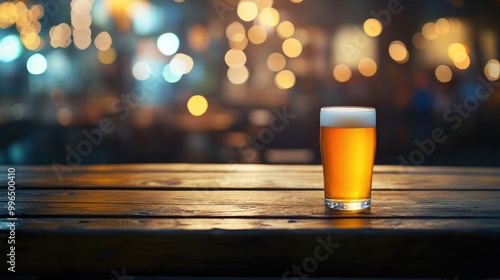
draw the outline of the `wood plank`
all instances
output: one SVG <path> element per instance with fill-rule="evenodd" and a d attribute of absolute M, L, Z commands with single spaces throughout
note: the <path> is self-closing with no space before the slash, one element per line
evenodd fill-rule
<path fill-rule="evenodd" d="M 94 189 L 223 189 L 323 189 L 323 179 L 321 169 L 314 172 L 293 172 L 287 171 L 265 172 L 226 172 L 222 173 L 201 171 L 197 172 L 133 172 L 129 173 L 113 172 L 102 173 L 98 172 L 84 173 L 71 173 L 64 176 L 64 180 L 59 181 L 53 173 L 17 173 L 16 183 L 18 188 L 33 189 L 79 189 L 83 188 Z M 500 176 L 490 176 L 481 174 L 473 175 L 466 173 L 454 175 L 448 174 L 428 174 L 424 175 L 418 174 L 403 175 L 390 173 L 374 173 L 373 182 L 373 189 L 490 189 L 500 190 Z"/>
<path fill-rule="evenodd" d="M 344 276 L 357 277 L 379 276 L 386 277 L 440 277 L 444 278 L 467 277 L 499 277 L 500 247 L 500 236 L 497 231 L 455 230 L 444 231 L 426 230 L 367 230 L 326 228 L 302 230 L 150 230 L 146 231 L 114 230 L 94 230 L 90 232 L 77 230 L 20 230 L 15 234 L 20 242 L 17 246 L 17 274 L 43 274 L 66 273 L 72 276 L 91 273 L 105 275 L 110 279 L 110 271 L 114 269 L 120 271 L 122 267 L 126 268 L 127 275 L 212 276 L 238 276 L 299 277 L 295 273 L 285 274 L 293 265 L 304 268 L 307 263 L 316 260 L 317 268 L 306 274 L 313 277 L 340 277 Z M 336 247 L 328 247 L 333 251 L 327 251 L 324 244 L 332 244 Z"/>
<path fill-rule="evenodd" d="M 500 231 L 500 218 L 471 218 L 467 219 L 457 218 L 437 218 L 433 219 L 421 218 L 398 218 L 394 219 L 380 218 L 369 219 L 344 215 L 333 217 L 329 219 L 289 219 L 285 218 L 277 219 L 242 218 L 171 218 L 167 219 L 161 218 L 19 218 L 16 222 L 17 230 L 24 231 L 48 232 L 53 231 L 75 231 L 82 232 L 113 231 L 113 230 L 142 232 L 146 231 L 161 231 L 165 232 L 190 230 L 205 231 L 250 230 L 341 230 L 347 229 L 366 230 L 387 230 L 393 233 L 406 230 L 418 230 L 422 231 L 438 229 L 443 232 L 476 231 Z"/>
<path fill-rule="evenodd" d="M 339 214 L 324 207 L 322 190 L 301 191 L 265 191 L 261 190 L 249 191 L 176 191 L 80 190 L 29 190 L 18 192 L 16 198 L 16 214 L 31 216 L 79 216 L 100 217 L 123 216 L 182 217 L 251 217 L 270 218 L 281 217 L 306 219 L 311 218 L 331 218 Z M 370 218 L 389 217 L 439 218 L 450 217 L 474 218 L 485 217 L 500 217 L 500 191 L 408 191 L 376 190 L 371 193 L 373 202 L 369 213 L 361 213 L 349 214 L 342 211 L 341 215 L 353 215 Z M 6 197 L 3 192 L 0 201 L 5 201 Z M 2 203 L 3 214 L 7 203 Z"/>

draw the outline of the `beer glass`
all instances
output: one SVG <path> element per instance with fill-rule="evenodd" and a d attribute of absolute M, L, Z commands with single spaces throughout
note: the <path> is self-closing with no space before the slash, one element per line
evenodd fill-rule
<path fill-rule="evenodd" d="M 358 210 L 370 207 L 371 203 L 371 192 L 372 176 L 376 146 L 376 109 L 369 107 L 346 107 L 322 107 L 320 114 L 320 144 L 324 182 L 325 204 L 330 208 L 341 210 Z"/>

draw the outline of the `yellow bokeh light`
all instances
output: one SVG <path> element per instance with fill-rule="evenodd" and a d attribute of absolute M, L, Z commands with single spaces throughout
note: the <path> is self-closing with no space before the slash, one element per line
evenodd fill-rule
<path fill-rule="evenodd" d="M 358 69 L 360 73 L 364 76 L 369 77 L 373 76 L 376 73 L 377 69 L 377 65 L 375 61 L 373 59 L 369 58 L 363 58 L 359 61 L 358 65 Z"/>
<path fill-rule="evenodd" d="M 241 20 L 248 22 L 253 20 L 254 19 L 255 19 L 258 14 L 259 11 L 257 6 L 256 3 L 251 0 L 244 0 L 240 1 L 237 7 L 237 13 Z"/>
<path fill-rule="evenodd" d="M 427 42 L 425 38 L 423 36 L 421 32 L 416 32 L 412 37 L 412 42 L 416 49 L 421 49 L 421 50 L 426 48 L 427 46 Z"/>
<path fill-rule="evenodd" d="M 296 79 L 294 74 L 292 71 L 288 70 L 282 70 L 275 75 L 275 80 L 276 86 L 280 89 L 288 89 L 292 88 L 295 84 Z"/>
<path fill-rule="evenodd" d="M 99 51 L 98 54 L 98 58 L 101 63 L 106 64 L 111 64 L 115 62 L 116 58 L 116 53 L 115 49 L 112 47 L 105 51 Z"/>
<path fill-rule="evenodd" d="M 194 116 L 200 116 L 204 114 L 207 111 L 208 107 L 208 102 L 206 98 L 200 95 L 194 95 L 188 100 L 187 107 L 189 112 Z"/>
<path fill-rule="evenodd" d="M 267 59 L 267 65 L 270 70 L 276 72 L 280 71 L 284 69 L 286 65 L 286 59 L 283 54 L 279 53 L 273 53 L 269 55 Z"/>
<path fill-rule="evenodd" d="M 266 40 L 267 36 L 267 32 L 262 26 L 254 25 L 248 31 L 248 37 L 251 43 L 252 42 L 254 44 L 260 44 L 262 43 Z"/>
<path fill-rule="evenodd" d="M 363 25 L 363 28 L 366 34 L 372 37 L 375 37 L 381 34 L 383 28 L 381 23 L 378 19 L 372 18 L 370 18 L 366 20 Z"/>
<path fill-rule="evenodd" d="M 459 43 L 455 43 L 448 46 L 448 55 L 452 60 L 454 64 L 457 68 L 462 70 L 467 69 L 470 65 L 470 59 L 467 53 L 467 49 L 465 45 Z"/>
<path fill-rule="evenodd" d="M 446 34 L 450 32 L 450 24 L 448 20 L 444 18 L 441 18 L 436 21 L 435 28 L 437 33 L 442 35 Z"/>
<path fill-rule="evenodd" d="M 39 20 L 44 14 L 44 10 L 43 6 L 39 4 L 35 4 L 30 7 L 30 11 L 32 15 L 34 20 Z"/>
<path fill-rule="evenodd" d="M 228 66 L 233 68 L 237 68 L 241 67 L 245 65 L 247 59 L 245 53 L 241 50 L 234 49 L 230 49 L 225 55 L 225 61 Z"/>
<path fill-rule="evenodd" d="M 276 26 L 279 22 L 280 16 L 279 17 L 279 12 L 275 9 L 271 7 L 267 7 L 262 10 L 259 14 L 259 22 L 268 26 L 272 27 Z"/>
<path fill-rule="evenodd" d="M 254 0 L 254 1 L 256 4 L 259 10 L 259 11 L 265 8 L 270 7 L 273 5 L 273 0 Z"/>
<path fill-rule="evenodd" d="M 463 70 L 467 69 L 470 65 L 470 59 L 468 55 L 462 52 L 461 52 L 457 54 L 459 54 L 460 55 L 456 55 L 454 60 L 453 61 L 455 65 L 458 69 Z"/>
<path fill-rule="evenodd" d="M 289 0 L 293 3 L 299 3 L 303 1 L 304 0 Z"/>
<path fill-rule="evenodd" d="M 291 37 L 294 33 L 295 29 L 294 24 L 289 21 L 282 21 L 277 27 L 277 33 L 279 37 L 283 39 Z"/>
<path fill-rule="evenodd" d="M 228 25 L 226 29 L 226 37 L 229 39 L 231 39 L 234 35 L 239 33 L 244 34 L 245 34 L 245 29 L 243 25 L 239 22 L 237 22 L 235 21 Z"/>
<path fill-rule="evenodd" d="M 21 36 L 21 41 L 25 47 L 29 50 L 37 50 L 40 46 L 42 42 L 40 36 L 33 32 L 34 33 L 29 33 L 26 35 Z"/>
<path fill-rule="evenodd" d="M 466 56 L 466 47 L 462 44 L 458 43 L 454 43 L 454 44 L 449 45 L 448 50 L 448 56 L 453 60 L 464 60 L 462 59 L 464 58 L 460 59 L 460 56 L 464 57 L 464 53 Z"/>
<path fill-rule="evenodd" d="M 451 69 L 447 66 L 445 65 L 441 65 L 437 67 L 435 71 L 435 75 L 438 80 L 443 83 L 446 83 L 450 81 L 452 77 L 452 73 Z"/>
<path fill-rule="evenodd" d="M 500 77 L 500 64 L 498 60 L 494 59 L 490 59 L 487 63 L 484 69 L 484 72 L 487 79 L 491 81 L 495 81 L 499 79 Z"/>
<path fill-rule="evenodd" d="M 389 49 L 389 53 L 392 59 L 399 63 L 403 63 L 407 62 L 409 58 L 409 54 L 404 44 L 400 41 L 394 41 L 390 44 Z"/>
<path fill-rule="evenodd" d="M 9 27 L 17 21 L 17 11 L 16 7 L 14 3 L 7 1 L 9 2 L 6 2 L 0 3 L 0 28 L 4 29 Z"/>
<path fill-rule="evenodd" d="M 427 23 L 422 27 L 422 33 L 425 38 L 429 40 L 433 40 L 437 38 L 439 35 L 436 30 L 435 24 L 431 22 Z"/>
<path fill-rule="evenodd" d="M 284 41 L 282 45 L 282 49 L 285 55 L 291 58 L 293 58 L 297 57 L 301 54 L 302 50 L 302 45 L 299 40 L 298 40 L 294 38 L 289 38 Z"/>
<path fill-rule="evenodd" d="M 246 34 L 239 33 L 237 33 L 233 35 L 229 41 L 229 46 L 233 49 L 244 50 L 248 44 L 248 38 L 244 35 Z"/>
<path fill-rule="evenodd" d="M 449 18 L 448 21 L 450 25 L 450 31 L 461 31 L 462 29 L 462 24 L 460 20 L 452 17 L 453 18 Z"/>
<path fill-rule="evenodd" d="M 351 70 L 347 65 L 343 64 L 340 64 L 336 66 L 333 71 L 333 75 L 336 80 L 340 82 L 345 82 L 349 80 L 351 78 L 352 74 Z"/>
<path fill-rule="evenodd" d="M 241 84 L 245 83 L 248 79 L 249 77 L 249 73 L 248 69 L 244 66 L 243 67 L 237 68 L 229 68 L 227 72 L 227 76 L 230 82 L 234 84 Z"/>

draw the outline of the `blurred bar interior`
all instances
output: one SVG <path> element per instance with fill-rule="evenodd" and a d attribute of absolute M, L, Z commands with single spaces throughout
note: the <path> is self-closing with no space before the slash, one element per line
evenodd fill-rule
<path fill-rule="evenodd" d="M 500 166 L 500 116 L 499 63 L 500 1 L 445 0 L 401 1 L 268 0 L 39 0 L 35 1 L 3 1 L 0 6 L 0 164 L 54 164 L 143 163 L 147 162 L 280 163 L 317 164 L 321 162 L 319 154 L 319 110 L 322 106 L 343 105 L 371 106 L 377 108 L 377 164 L 452 165 Z"/>

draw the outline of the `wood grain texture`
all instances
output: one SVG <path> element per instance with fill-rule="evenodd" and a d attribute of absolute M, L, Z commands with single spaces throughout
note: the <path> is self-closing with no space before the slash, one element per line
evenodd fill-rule
<path fill-rule="evenodd" d="M 312 257 L 319 241 L 330 239 L 340 245 L 325 261 L 321 261 L 307 277 L 440 277 L 444 278 L 467 277 L 500 277 L 500 168 L 427 167 L 403 168 L 396 166 L 376 166 L 373 179 L 372 208 L 359 212 L 340 212 L 326 209 L 323 203 L 322 166 L 182 164 L 147 164 L 142 165 L 104 165 L 76 167 L 59 182 L 51 166 L 16 167 L 16 229 L 18 273 L 50 276 L 55 273 L 70 279 L 75 275 L 89 275 L 89 279 L 112 279 L 111 270 L 125 267 L 128 275 L 197 276 L 261 276 L 281 278 L 294 265 L 303 266 L 304 260 Z M 6 207 L 7 195 L 4 187 L 0 192 L 0 234 L 8 234 Z M 1 242 L 0 252 L 7 252 L 7 242 Z M 0 175 L 0 184 L 5 186 L 7 179 Z M 0 260 L 4 262 L 6 255 L 2 253 Z M 288 278 L 299 277 L 291 273 Z"/>
<path fill-rule="evenodd" d="M 16 183 L 19 188 L 32 189 L 136 189 L 271 189 L 323 189 L 323 180 L 321 166 L 242 165 L 178 165 L 169 164 L 165 165 L 118 165 L 113 169 L 108 166 L 83 166 L 76 168 L 71 172 L 63 174 L 60 181 L 51 167 L 20 167 L 16 169 L 17 177 Z M 401 168 L 396 166 L 374 166 L 373 189 L 483 189 L 500 189 L 500 173 L 497 169 L 461 168 L 449 167 L 433 169 L 426 167 Z M 6 178 L 0 177 L 0 184 L 6 184 Z"/>
<path fill-rule="evenodd" d="M 302 191 L 275 191 L 253 190 L 228 191 L 224 190 L 214 191 L 149 191 L 111 190 L 30 190 L 17 193 L 18 202 L 16 208 L 18 215 L 46 217 L 53 216 L 99 216 L 116 216 L 189 217 L 244 217 L 323 218 L 329 219 L 338 216 L 337 212 L 325 208 L 323 200 L 323 191 L 318 190 Z M 373 191 L 372 196 L 373 203 L 369 213 L 356 213 L 352 215 L 370 218 L 397 217 L 424 217 L 429 218 L 442 217 L 460 217 L 464 218 L 485 217 L 500 218 L 500 191 Z M 6 213 L 6 203 L 2 203 L 3 213 Z M 4 202 L 6 195 L 2 195 Z"/>

